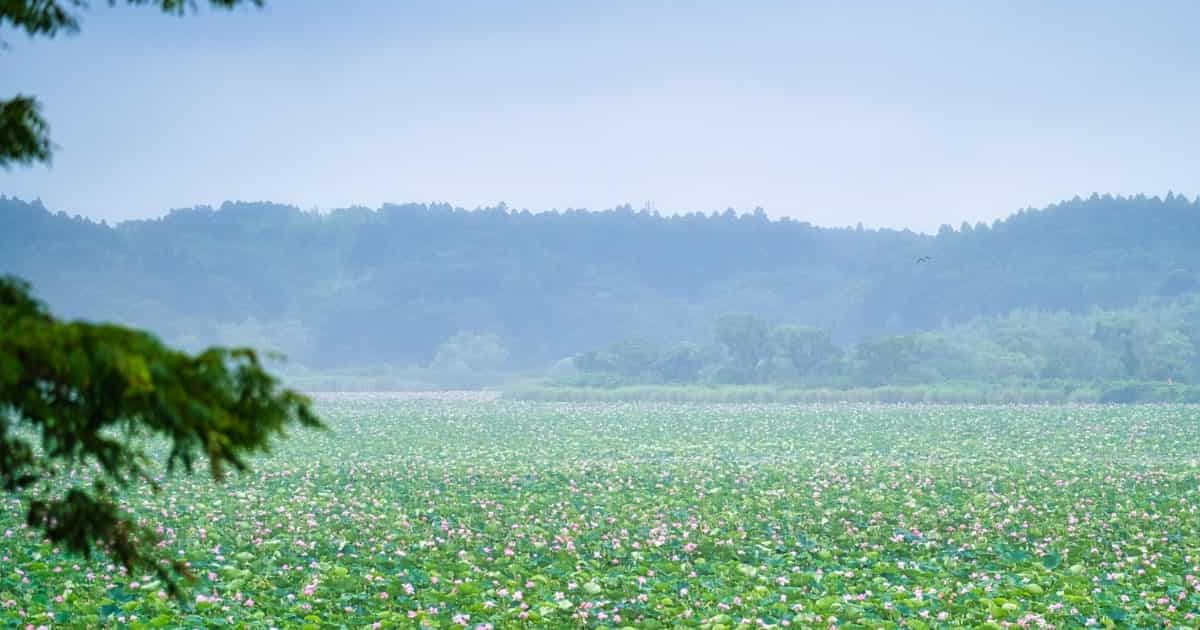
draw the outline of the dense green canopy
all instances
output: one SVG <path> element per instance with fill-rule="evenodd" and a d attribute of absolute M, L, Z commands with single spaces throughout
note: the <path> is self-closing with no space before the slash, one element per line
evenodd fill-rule
<path fill-rule="evenodd" d="M 1004 221 L 943 230 L 938 236 L 891 230 L 827 229 L 801 222 L 733 212 L 668 216 L 626 207 L 605 211 L 526 212 L 502 206 L 471 211 L 440 205 L 390 205 L 316 213 L 270 203 L 238 203 L 174 211 L 161 218 L 110 225 L 52 212 L 37 203 L 0 199 L 0 269 L 29 278 L 60 313 L 102 318 L 151 329 L 171 343 L 196 349 L 208 344 L 247 344 L 286 352 L 292 363 L 322 368 L 430 364 L 443 344 L 463 331 L 495 335 L 509 352 L 508 366 L 536 368 L 631 337 L 667 344 L 714 339 L 714 323 L 730 313 L 750 313 L 772 325 L 793 324 L 830 330 L 832 343 L 844 347 L 868 338 L 933 330 L 983 317 L 1003 317 L 1015 310 L 1086 312 L 1135 306 L 1140 299 L 1183 294 L 1200 288 L 1200 207 L 1190 199 L 1170 194 L 1163 198 L 1098 196 L 1013 215 Z"/>

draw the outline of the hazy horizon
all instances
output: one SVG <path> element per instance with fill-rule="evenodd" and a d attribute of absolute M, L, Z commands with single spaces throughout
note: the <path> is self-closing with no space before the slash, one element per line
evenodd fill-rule
<path fill-rule="evenodd" d="M 478 211 L 504 206 L 511 212 L 527 211 L 533 214 L 570 211 L 607 212 L 625 206 L 631 206 L 634 212 L 640 212 L 647 207 L 628 202 L 602 208 L 528 208 L 502 200 L 485 206 L 467 207 L 444 200 L 421 201 L 409 200 L 386 200 L 377 205 L 354 203 L 336 207 L 305 206 L 266 199 L 226 199 L 213 203 L 201 203 L 164 209 L 156 213 L 149 213 L 143 216 L 110 218 L 93 216 L 88 214 L 54 206 L 40 198 L 26 198 L 0 191 L 0 197 L 27 203 L 42 204 L 46 211 L 53 213 L 63 212 L 71 216 L 81 216 L 93 221 L 117 225 L 123 222 L 160 219 L 174 212 L 201 209 L 219 211 L 225 204 L 244 205 L 273 204 L 292 207 L 302 212 L 316 212 L 322 215 L 359 208 L 378 211 L 387 206 L 402 206 L 412 204 L 432 206 L 449 205 L 457 210 Z M 802 215 L 773 212 L 770 208 L 761 208 L 772 221 L 788 218 L 801 222 L 808 222 L 816 227 L 833 229 L 854 228 L 860 223 L 864 229 L 910 231 L 919 234 L 934 235 L 943 224 L 957 230 L 963 221 L 948 220 L 941 224 L 927 228 L 904 225 L 876 225 L 860 222 L 841 224 L 824 224 L 809 220 Z M 1015 208 L 991 220 L 982 222 L 990 226 L 995 220 L 1004 220 L 1025 211 L 1042 211 L 1054 206 L 1097 197 L 1164 199 L 1173 194 L 1189 201 L 1200 203 L 1200 196 L 1184 195 L 1172 190 L 1162 194 L 1150 193 L 1138 193 L 1128 196 L 1095 191 L 1086 195 L 1081 194 L 1036 207 Z M 664 216 L 691 214 L 697 212 L 707 215 L 723 213 L 730 208 L 687 209 L 676 211 L 668 211 L 651 206 L 650 210 Z M 739 215 L 752 213 L 758 208 L 732 208 Z M 973 227 L 979 222 L 968 221 Z"/>
<path fill-rule="evenodd" d="M 751 9 L 705 3 L 684 11 L 663 5 L 456 4 L 325 3 L 309 0 L 269 3 L 267 8 L 167 19 L 147 8 L 98 6 L 83 13 L 81 34 L 42 42 L 12 34 L 0 62 L 12 90 L 41 98 L 58 148 L 52 167 L 15 168 L 0 175 L 0 191 L 74 214 L 111 221 L 160 215 L 171 208 L 219 204 L 226 199 L 267 200 L 305 208 L 377 207 L 385 201 L 443 202 L 470 208 L 499 203 L 539 210 L 652 204 L 663 213 L 763 208 L 773 217 L 789 216 L 823 226 L 867 225 L 930 232 L 943 223 L 987 221 L 1094 192 L 1131 195 L 1200 192 L 1200 160 L 1193 154 L 1200 132 L 1191 122 L 1198 89 L 1183 64 L 1198 51 L 1192 33 L 1200 5 L 1064 4 L 857 6 L 759 4 Z"/>

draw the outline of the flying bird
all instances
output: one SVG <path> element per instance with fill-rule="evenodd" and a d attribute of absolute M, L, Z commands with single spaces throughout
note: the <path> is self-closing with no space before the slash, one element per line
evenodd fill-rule
<path fill-rule="evenodd" d="M 926 262 L 932 260 L 932 256 L 924 256 L 917 258 L 915 262 L 919 264 L 920 263 Z"/>

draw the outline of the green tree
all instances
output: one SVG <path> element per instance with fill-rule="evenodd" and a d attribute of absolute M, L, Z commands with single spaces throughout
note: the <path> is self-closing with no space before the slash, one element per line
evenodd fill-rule
<path fill-rule="evenodd" d="M 0 166 L 9 167 L 11 163 L 28 164 L 37 161 L 47 161 L 51 154 L 51 145 L 48 134 L 48 126 L 40 114 L 40 105 L 33 98 L 22 95 L 18 95 L 12 99 L 0 100 Z"/>
<path fill-rule="evenodd" d="M 490 333 L 484 334 L 466 331 L 461 331 L 440 344 L 430 367 L 442 370 L 482 372 L 499 370 L 508 359 L 509 351 L 498 336 Z"/>
<path fill-rule="evenodd" d="M 861 372 L 862 383 L 871 386 L 892 384 L 916 363 L 915 351 L 916 341 L 914 336 L 891 336 L 860 341 L 855 350 L 855 358 Z"/>
<path fill-rule="evenodd" d="M 656 376 L 652 371 L 661 354 L 656 344 L 641 338 L 632 338 L 620 341 L 609 346 L 607 353 L 616 372 L 624 376 L 635 379 L 655 380 Z"/>
<path fill-rule="evenodd" d="M 690 342 L 681 342 L 665 350 L 655 362 L 654 367 L 665 381 L 679 383 L 691 383 L 697 380 L 701 371 L 705 366 L 707 359 L 703 348 L 698 344 Z"/>
<path fill-rule="evenodd" d="M 574 367 L 584 373 L 595 373 L 599 374 L 616 372 L 616 367 L 610 354 L 604 351 L 587 351 L 574 357 L 573 362 Z"/>
<path fill-rule="evenodd" d="M 769 331 L 767 324 L 759 318 L 749 314 L 732 314 L 721 317 L 716 323 L 716 339 L 725 348 L 737 369 L 748 372 L 756 369 L 759 363 L 769 358 L 770 354 Z"/>
<path fill-rule="evenodd" d="M 837 356 L 840 351 L 833 343 L 830 330 L 806 326 L 782 325 L 771 330 L 770 340 L 777 353 L 786 358 L 801 378 L 813 374 L 821 364 Z"/>
<path fill-rule="evenodd" d="M 1137 339 L 1137 322 L 1131 315 L 1104 317 L 1096 322 L 1093 333 L 1093 338 L 1111 352 L 1119 356 L 1126 377 L 1133 377 L 1137 375 L 1140 366 L 1140 362 L 1135 351 L 1135 343 Z"/>
<path fill-rule="evenodd" d="M 321 427 L 305 396 L 280 387 L 252 350 L 215 348 L 193 355 L 167 348 L 149 333 L 114 325 L 59 321 L 31 296 L 28 285 L 15 278 L 0 278 L 0 487 L 25 501 L 29 526 L 42 530 L 49 539 L 87 557 L 96 549 L 108 552 L 128 568 L 155 571 L 178 594 L 175 577 L 186 574 L 180 565 L 160 564 L 151 550 L 158 539 L 152 530 L 140 527 L 116 505 L 117 491 L 135 484 L 153 485 L 155 443 L 165 443 L 165 472 L 181 469 L 190 473 L 196 460 L 206 460 L 211 477 L 220 481 L 228 469 L 247 470 L 246 456 L 267 451 L 273 438 L 292 425 Z"/>
<path fill-rule="evenodd" d="M 1190 375 L 1191 367 L 1195 360 L 1195 349 L 1187 336 L 1178 331 L 1160 331 L 1153 340 L 1148 342 L 1144 350 L 1144 357 L 1140 361 L 1140 367 L 1144 378 L 1155 380 L 1187 380 Z"/>
<path fill-rule="evenodd" d="M 205 458 L 213 478 L 220 481 L 228 468 L 246 470 L 246 456 L 267 451 L 271 440 L 291 425 L 321 426 L 305 396 L 280 387 L 252 350 L 213 348 L 193 356 L 167 347 L 147 332 L 111 325 L 59 321 L 31 296 L 29 285 L 12 277 L 0 277 L 0 487 L 25 502 L 29 526 L 42 530 L 49 539 L 88 557 L 97 549 L 109 553 L 129 569 L 153 570 L 175 595 L 180 593 L 176 577 L 188 574 L 181 563 L 155 560 L 152 550 L 157 538 L 153 530 L 141 527 L 117 506 L 118 490 L 143 482 L 154 486 L 150 442 L 156 439 L 166 442 L 165 466 L 168 472 L 181 468 L 190 472 L 196 459 Z M 50 161 L 53 150 L 48 126 L 36 98 L 21 94 L 0 102 L 0 168 Z M 12 27 L 32 38 L 79 31 L 78 11 L 87 7 L 85 0 L 0 0 L 0 28 Z M 125 0 L 128 5 L 151 5 L 168 14 L 181 15 L 196 8 L 196 0 Z M 263 0 L 208 0 L 210 6 L 227 9 L 244 4 L 262 6 Z"/>
<path fill-rule="evenodd" d="M 1037 355 L 1042 365 L 1039 376 L 1046 379 L 1109 380 L 1121 377 L 1125 368 L 1120 355 L 1106 350 L 1104 346 L 1092 338 L 1065 334 L 1061 331 L 1048 331 L 1041 340 Z"/>
<path fill-rule="evenodd" d="M 49 134 L 49 125 L 42 116 L 40 103 L 31 96 L 19 94 L 9 99 L 0 101 L 0 167 L 9 168 L 14 164 L 24 165 L 50 161 L 53 149 Z M 85 0 L 0 0 L 0 28 L 11 27 L 23 32 L 30 37 L 53 37 L 60 33 L 76 34 L 79 29 L 78 10 L 88 7 Z M 168 14 L 181 15 L 196 8 L 196 0 L 124 0 L 129 5 L 151 5 Z M 264 0 L 208 0 L 208 4 L 216 8 L 229 9 L 245 4 L 262 7 Z M 108 0 L 109 5 L 116 5 L 119 0 Z M 0 41 L 0 47 L 7 46 L 6 42 Z"/>

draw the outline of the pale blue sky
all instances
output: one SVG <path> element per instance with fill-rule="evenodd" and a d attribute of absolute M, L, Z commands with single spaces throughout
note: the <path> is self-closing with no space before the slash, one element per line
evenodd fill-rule
<path fill-rule="evenodd" d="M 267 8 L 170 19 L 148 9 L 96 7 L 84 13 L 82 34 L 37 42 L 7 31 L 11 50 L 0 55 L 3 93 L 33 93 L 43 99 L 59 149 L 51 166 L 0 171 L 0 192 L 44 201 L 51 208 L 109 220 L 160 215 L 167 209 L 236 199 L 280 201 L 307 208 L 408 201 L 444 201 L 467 207 L 504 202 L 534 210 L 653 203 L 663 212 L 763 207 L 773 216 L 788 215 L 825 225 L 905 226 L 928 231 L 945 222 L 986 220 L 1090 192 L 1200 193 L 1200 37 L 1200 2 L 783 2 L 554 2 L 538 3 L 273 0 Z"/>

